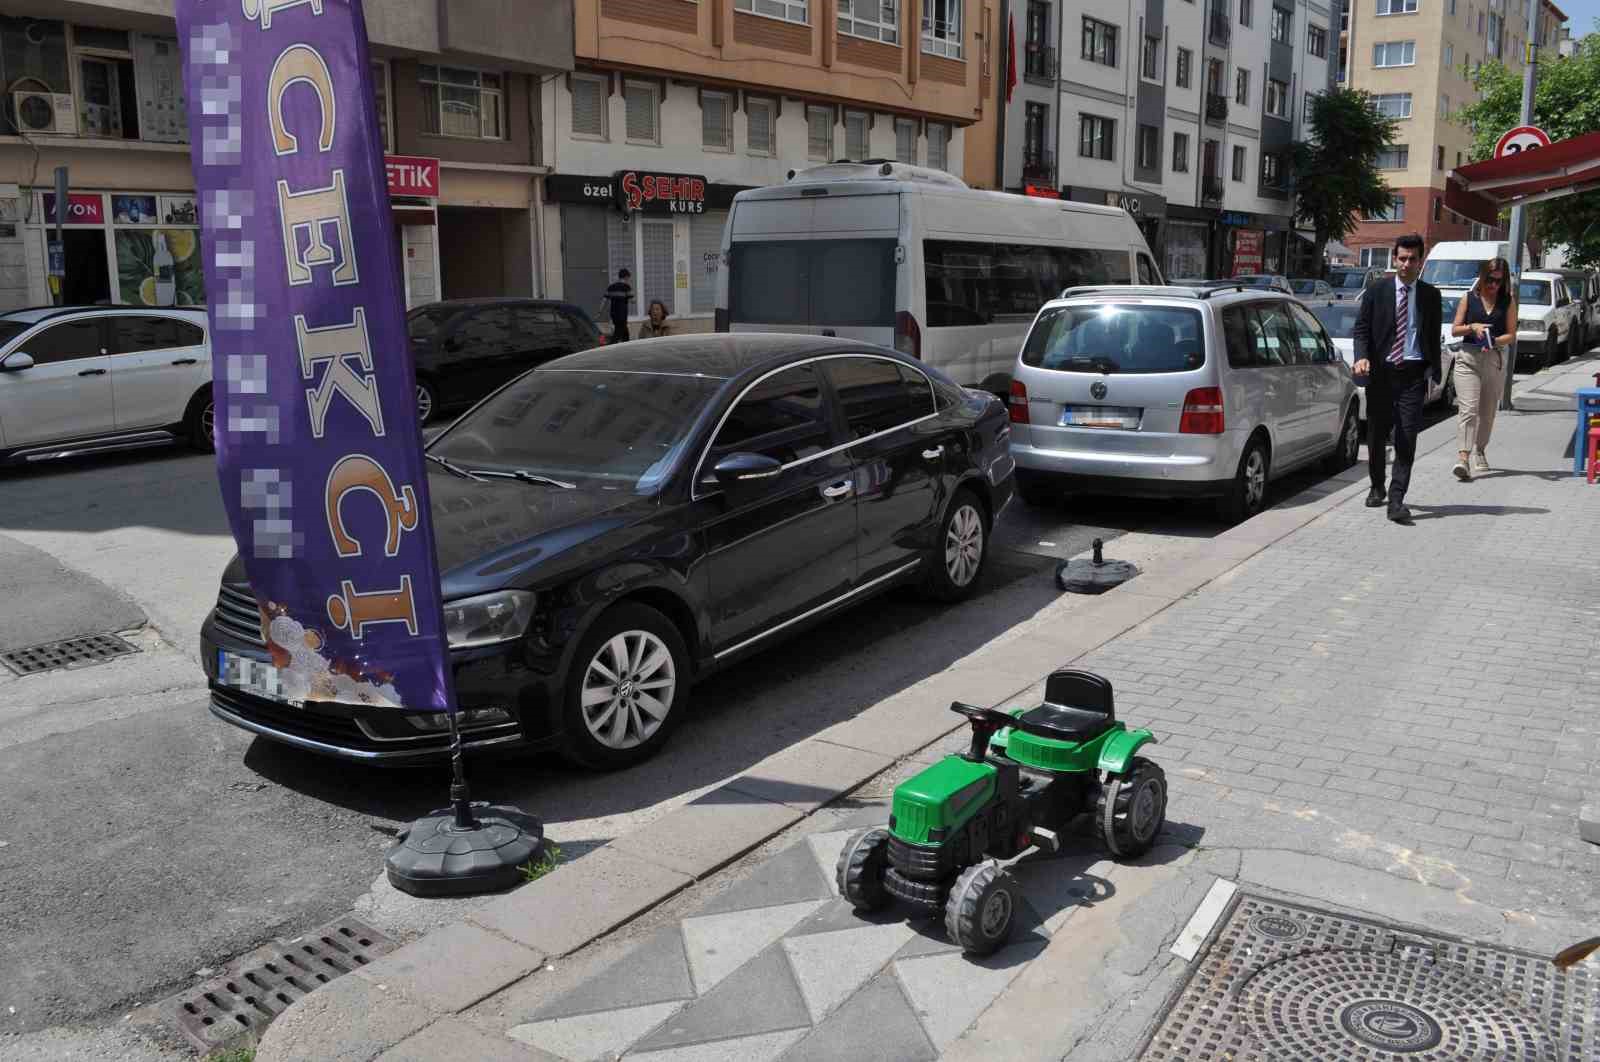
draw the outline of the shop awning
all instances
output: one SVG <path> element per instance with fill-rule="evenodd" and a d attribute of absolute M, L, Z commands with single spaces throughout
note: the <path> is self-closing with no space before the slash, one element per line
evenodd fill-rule
<path fill-rule="evenodd" d="M 1600 189 L 1600 131 L 1561 141 L 1545 147 L 1458 168 L 1449 173 L 1444 199 L 1445 206 L 1475 221 L 1488 225 L 1497 225 L 1501 212 L 1517 205 L 1528 205 Z"/>

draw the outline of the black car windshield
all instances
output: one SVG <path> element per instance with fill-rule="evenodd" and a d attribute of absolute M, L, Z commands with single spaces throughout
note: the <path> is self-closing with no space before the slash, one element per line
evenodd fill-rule
<path fill-rule="evenodd" d="M 1469 287 L 1477 280 L 1481 263 L 1477 260 L 1435 259 L 1426 262 L 1422 271 L 1421 279 L 1436 286 L 1445 287 Z"/>
<path fill-rule="evenodd" d="M 414 341 L 430 339 L 452 318 L 460 312 L 458 307 L 438 306 L 416 308 L 409 314 L 407 320 L 408 337 Z"/>
<path fill-rule="evenodd" d="M 1359 303 L 1346 302 L 1332 305 L 1316 307 L 1312 311 L 1333 339 L 1347 339 L 1352 337 L 1354 324 L 1359 310 Z"/>
<path fill-rule="evenodd" d="M 1025 365 L 1066 372 L 1138 374 L 1188 371 L 1202 367 L 1206 357 L 1200 313 L 1194 309 L 1145 305 L 1110 304 L 1059 307 L 1043 310 L 1030 332 L 1021 356 Z"/>
<path fill-rule="evenodd" d="M 660 487 L 676 463 L 696 419 L 721 386 L 721 379 L 651 373 L 544 369 L 523 375 L 449 428 L 427 451 L 468 471 L 525 472 L 564 481 L 586 481 L 608 488 L 649 493 Z"/>
<path fill-rule="evenodd" d="M 1345 290 L 1360 290 L 1366 285 L 1367 272 L 1363 269 L 1333 273 L 1330 282 L 1334 288 Z"/>
<path fill-rule="evenodd" d="M 1518 302 L 1534 305 L 1550 305 L 1552 302 L 1550 282 L 1543 280 L 1521 280 L 1518 287 Z"/>

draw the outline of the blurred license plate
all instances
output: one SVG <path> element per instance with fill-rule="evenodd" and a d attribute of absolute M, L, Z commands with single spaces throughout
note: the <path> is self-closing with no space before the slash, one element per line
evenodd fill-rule
<path fill-rule="evenodd" d="M 1130 407 L 1079 405 L 1063 407 L 1059 423 L 1065 427 L 1080 427 L 1125 430 L 1137 430 L 1142 416 L 1142 408 Z"/>
<path fill-rule="evenodd" d="M 294 704 L 285 696 L 280 670 L 271 664 L 218 649 L 218 683 L 276 702 Z"/>

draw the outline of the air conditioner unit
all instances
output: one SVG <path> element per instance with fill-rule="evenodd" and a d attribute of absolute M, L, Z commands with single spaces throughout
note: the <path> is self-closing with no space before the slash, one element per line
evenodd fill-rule
<path fill-rule="evenodd" d="M 74 100 L 70 94 L 42 92 L 25 90 L 12 92 L 16 125 L 23 134 L 58 134 L 75 135 L 77 127 Z"/>

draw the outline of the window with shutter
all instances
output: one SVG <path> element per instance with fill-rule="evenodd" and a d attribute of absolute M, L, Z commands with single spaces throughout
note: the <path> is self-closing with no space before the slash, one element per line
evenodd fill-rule
<path fill-rule="evenodd" d="M 575 74 L 572 78 L 572 133 L 576 136 L 606 138 L 606 127 L 607 79 Z"/>
<path fill-rule="evenodd" d="M 830 161 L 833 151 L 833 112 L 831 108 L 821 107 L 812 107 L 807 109 L 808 139 L 808 155 L 811 160 Z"/>
<path fill-rule="evenodd" d="M 896 155 L 897 161 L 914 165 L 917 161 L 917 124 L 914 120 L 906 119 L 896 119 Z"/>
<path fill-rule="evenodd" d="M 867 115 L 856 113 L 847 113 L 845 120 L 846 142 L 846 156 L 853 161 L 864 161 L 868 156 L 869 124 Z"/>
<path fill-rule="evenodd" d="M 768 100 L 753 99 L 746 97 L 745 108 L 747 119 L 747 136 L 749 153 L 753 155 L 772 156 L 775 152 L 773 137 L 774 113 L 773 104 Z"/>
<path fill-rule="evenodd" d="M 703 146 L 708 149 L 723 151 L 731 151 L 733 146 L 731 115 L 731 98 L 724 93 L 702 92 L 701 99 L 703 135 Z"/>
<path fill-rule="evenodd" d="M 625 91 L 627 138 L 628 142 L 658 144 L 657 91 L 653 85 L 641 82 L 628 82 Z"/>

